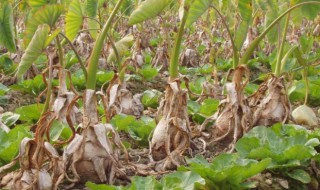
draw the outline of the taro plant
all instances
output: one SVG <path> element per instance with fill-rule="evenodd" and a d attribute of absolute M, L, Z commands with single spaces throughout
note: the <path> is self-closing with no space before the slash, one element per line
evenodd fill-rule
<path fill-rule="evenodd" d="M 210 0 L 185 0 L 179 2 L 179 15 L 180 21 L 179 28 L 176 34 L 174 44 L 170 56 L 168 85 L 167 85 L 164 99 L 160 105 L 158 112 L 159 121 L 154 131 L 151 141 L 150 148 L 150 152 L 152 159 L 158 163 L 157 168 L 158 170 L 173 169 L 182 163 L 183 159 L 182 154 L 189 148 L 191 136 L 187 110 L 187 91 L 181 89 L 180 85 L 181 81 L 179 74 L 179 56 L 184 33 L 186 27 L 195 21 L 204 13 L 211 3 Z M 153 0 L 146 0 L 137 7 L 129 17 L 129 24 L 136 24 L 156 16 L 174 1 L 169 0 L 163 0 L 159 1 Z"/>

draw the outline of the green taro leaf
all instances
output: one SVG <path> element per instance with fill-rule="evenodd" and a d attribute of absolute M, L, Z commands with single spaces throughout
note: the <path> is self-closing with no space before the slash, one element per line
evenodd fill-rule
<path fill-rule="evenodd" d="M 305 5 L 304 5 L 300 8 L 299 9 L 300 14 L 298 14 L 298 16 L 304 18 L 302 17 L 307 17 L 308 19 L 313 20 L 318 15 L 320 8 L 320 4 L 307 4 Z M 319 2 L 320 1 L 310 0 L 290 0 L 292 5 L 295 5 L 303 2 L 307 2 L 311 1 L 315 2 Z"/>
<path fill-rule="evenodd" d="M 194 114 L 199 112 L 201 106 L 200 105 L 198 102 L 192 100 L 188 100 L 187 103 L 188 113 L 190 114 Z"/>
<path fill-rule="evenodd" d="M 168 189 L 187 190 L 193 190 L 196 183 L 204 185 L 205 183 L 205 181 L 201 176 L 194 172 L 189 171 L 187 172 L 177 172 L 164 176 L 161 181 L 164 186 L 163 185 L 163 189 Z"/>
<path fill-rule="evenodd" d="M 219 105 L 219 100 L 213 99 L 207 99 L 203 101 L 200 108 L 200 113 L 206 116 L 210 116 L 214 114 L 217 110 Z"/>
<path fill-rule="evenodd" d="M 10 112 L 5 112 L 4 114 L 3 112 L 1 119 L 4 124 L 9 127 L 16 123 L 17 119 L 18 120 L 20 116 L 21 115 Z"/>
<path fill-rule="evenodd" d="M 97 74 L 97 85 L 101 86 L 102 85 L 107 82 L 109 82 L 113 78 L 115 73 L 112 71 L 98 71 Z"/>
<path fill-rule="evenodd" d="M 309 174 L 305 171 L 301 169 L 295 169 L 297 170 L 290 171 L 287 173 L 289 177 L 290 177 L 299 181 L 305 184 L 307 184 L 311 182 L 311 178 Z"/>
<path fill-rule="evenodd" d="M 203 90 L 202 85 L 206 80 L 205 77 L 200 77 L 198 78 L 193 81 L 189 83 L 189 87 L 192 92 L 196 94 L 201 94 L 202 90 Z"/>
<path fill-rule="evenodd" d="M 132 13 L 129 18 L 129 19 L 128 23 L 131 25 L 139 23 L 151 18 L 154 18 L 172 2 L 172 0 L 145 0 L 147 1 L 143 1 Z"/>
<path fill-rule="evenodd" d="M 158 74 L 158 69 L 151 66 L 153 65 L 150 64 L 147 64 L 143 65 L 141 69 L 138 72 L 143 78 L 144 79 L 148 81 L 150 81 L 154 79 L 154 76 L 155 78 Z"/>
<path fill-rule="evenodd" d="M 28 3 L 30 7 L 37 9 L 49 3 L 51 1 L 49 0 L 28 0 Z"/>
<path fill-rule="evenodd" d="M 13 160 L 16 155 L 17 155 L 19 150 L 19 146 L 21 141 L 24 137 L 30 137 L 32 136 L 30 132 L 29 133 L 29 128 L 25 126 L 16 126 L 16 127 L 9 131 L 9 133 L 7 133 L 0 128 L 0 166 L 2 162 L 3 163 L 7 163 Z"/>
<path fill-rule="evenodd" d="M 86 5 L 86 11 L 88 16 L 91 17 L 95 17 L 97 14 L 97 12 L 99 4 L 98 0 L 87 0 Z"/>
<path fill-rule="evenodd" d="M 288 92 L 290 101 L 295 102 L 293 101 L 298 101 L 303 102 L 305 97 L 306 87 L 306 85 L 305 80 L 301 80 L 297 81 L 294 81 L 292 86 L 289 90 Z M 312 79 L 311 77 L 307 77 L 309 78 L 309 89 L 308 100 L 308 104 L 314 106 L 319 106 L 320 104 L 320 95 L 319 97 L 320 89 L 320 84 L 317 84 L 316 80 L 312 81 Z"/>
<path fill-rule="evenodd" d="M 55 30 L 48 36 L 45 44 L 44 47 L 47 47 L 49 44 L 50 46 L 50 44 L 59 34 L 62 30 L 61 28 L 58 28 Z"/>
<path fill-rule="evenodd" d="M 129 127 L 129 125 L 133 123 L 135 121 L 135 117 L 130 115 L 120 114 L 118 114 L 112 118 L 110 122 L 113 126 L 117 127 L 118 130 L 123 131 L 128 131 Z"/>
<path fill-rule="evenodd" d="M 48 35 L 50 29 L 48 25 L 44 24 L 45 25 L 39 25 L 39 26 L 36 32 L 26 50 L 21 59 L 21 61 L 17 69 L 17 73 L 16 74 L 18 78 L 21 78 L 26 71 L 31 67 L 32 63 L 36 61 L 37 58 L 41 55 L 43 50 L 45 47 L 46 42 Z"/>
<path fill-rule="evenodd" d="M 99 5 L 99 1 L 97 0 L 87 0 L 86 7 L 87 16 L 92 18 L 96 18 L 97 20 L 97 12 Z M 95 29 L 97 29 L 101 28 L 100 27 L 99 23 L 96 20 L 92 19 L 87 19 L 89 31 L 90 35 L 95 39 L 96 39 L 98 34 L 98 30 Z"/>
<path fill-rule="evenodd" d="M 186 22 L 186 26 L 190 26 L 193 23 L 206 11 L 207 11 L 211 4 L 213 0 L 195 0 L 191 5 L 189 10 L 189 14 Z"/>
<path fill-rule="evenodd" d="M 3 74 L 9 74 L 13 73 L 16 67 L 16 63 L 15 65 L 13 61 L 9 56 L 9 53 L 5 53 L 5 54 L 0 55 L 0 70 L 2 70 Z"/>
<path fill-rule="evenodd" d="M 51 127 L 50 130 L 50 138 L 51 142 L 53 141 L 57 141 L 59 138 L 63 140 L 67 140 L 72 134 L 72 132 L 68 125 L 64 124 L 61 122 L 57 120 L 53 122 Z"/>
<path fill-rule="evenodd" d="M 70 41 L 73 41 L 77 34 L 83 23 L 83 16 L 81 4 L 79 0 L 73 0 L 70 4 L 66 16 L 65 20 L 66 24 L 66 33 L 67 39 L 68 37 Z"/>
<path fill-rule="evenodd" d="M 104 184 L 95 184 L 89 181 L 88 183 L 87 181 L 85 185 L 88 189 L 93 190 L 121 190 L 125 188 L 117 187 L 113 186 Z"/>
<path fill-rule="evenodd" d="M 128 189 L 133 190 L 158 190 L 162 189 L 162 184 L 159 183 L 153 176 L 143 177 L 138 176 L 134 176 L 133 178 L 132 176 L 132 183 Z"/>
<path fill-rule="evenodd" d="M 128 132 L 131 138 L 132 138 L 137 141 L 139 141 L 139 144 L 148 146 L 147 145 L 149 144 L 148 138 L 152 130 L 156 127 L 156 123 L 154 119 L 151 118 L 146 116 L 142 116 L 140 120 L 132 122 L 128 127 L 129 127 Z"/>
<path fill-rule="evenodd" d="M 235 38 L 235 43 L 238 50 L 241 50 L 243 44 L 247 36 L 248 29 L 252 19 L 252 0 L 240 0 L 242 1 L 238 1 L 238 8 L 242 18 L 242 20 L 239 27 L 236 29 Z"/>
<path fill-rule="evenodd" d="M 261 172 L 267 168 L 271 161 L 272 160 L 268 158 L 264 159 L 259 162 L 255 160 L 247 159 L 243 159 L 237 154 L 225 154 L 221 154 L 213 159 L 212 163 L 209 164 L 205 159 L 198 156 L 188 161 L 189 166 L 185 168 L 181 167 L 185 170 L 189 170 L 195 172 L 199 175 L 206 180 L 206 185 L 201 187 L 201 189 L 243 189 L 243 183 L 247 179 Z"/>
<path fill-rule="evenodd" d="M 1 9 L 0 10 L 0 44 L 7 48 L 9 52 L 15 52 L 16 50 L 15 37 L 14 32 L 13 28 L 14 29 L 13 13 L 11 5 L 9 3 L 5 3 Z"/>
<path fill-rule="evenodd" d="M 0 96 L 2 96 L 6 94 L 10 89 L 6 86 L 1 83 L 0 84 Z"/>
<path fill-rule="evenodd" d="M 129 48 L 133 45 L 134 40 L 133 35 L 128 35 L 123 38 L 115 43 L 115 46 L 120 58 L 124 56 L 125 56 L 126 52 L 128 52 Z M 107 60 L 108 63 L 112 62 L 116 60 L 116 55 L 113 49 L 112 48 L 108 57 Z M 120 59 L 119 61 L 121 61 Z"/>
<path fill-rule="evenodd" d="M 318 139 L 313 139 L 305 128 L 293 125 L 280 125 L 275 125 L 270 128 L 259 126 L 255 127 L 241 138 L 236 144 L 236 150 L 244 157 L 261 160 L 259 159 L 270 158 L 272 159 L 272 163 L 268 168 L 277 168 L 293 166 L 299 166 L 302 162 L 310 159 L 317 154 L 316 150 L 313 148 L 319 144 Z"/>
<path fill-rule="evenodd" d="M 22 106 L 20 107 L 15 110 L 15 113 L 20 114 L 20 116 L 19 120 L 29 122 L 37 122 L 39 119 L 41 115 L 41 112 L 44 106 L 43 104 L 30 104 L 32 105 Z"/>
<path fill-rule="evenodd" d="M 142 104 L 146 107 L 157 108 L 157 107 L 159 104 L 160 97 L 162 94 L 161 92 L 154 89 L 150 90 L 148 90 L 144 92 L 141 100 Z"/>
<path fill-rule="evenodd" d="M 44 6 L 39 9 L 28 19 L 27 24 L 25 31 L 24 42 L 26 46 L 28 46 L 36 31 L 39 25 L 44 24 L 46 24 L 50 26 L 50 28 L 52 28 L 62 13 L 63 13 L 64 9 L 62 5 L 54 4 L 49 4 Z"/>

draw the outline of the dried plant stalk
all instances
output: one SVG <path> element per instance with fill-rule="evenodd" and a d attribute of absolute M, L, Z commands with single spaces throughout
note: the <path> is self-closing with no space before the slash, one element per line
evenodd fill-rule
<path fill-rule="evenodd" d="M 253 95 L 249 98 L 250 106 L 254 113 L 253 118 L 253 122 L 254 126 L 261 125 L 266 126 L 270 126 L 274 124 L 279 122 L 286 123 L 289 118 L 291 113 L 291 109 L 287 94 L 286 89 L 284 82 L 284 77 L 277 77 L 272 75 L 270 78 L 260 85 L 259 90 Z"/>
<path fill-rule="evenodd" d="M 173 169 L 180 165 L 183 160 L 183 154 L 190 146 L 190 141 L 191 135 L 188 116 L 187 111 L 187 91 L 181 90 L 180 85 L 180 80 L 176 79 L 174 82 L 170 82 L 166 89 L 166 92 L 164 100 L 160 106 L 158 115 L 162 116 L 154 131 L 151 142 L 150 147 L 150 152 L 152 159 L 159 162 L 161 167 L 157 170 Z"/>
<path fill-rule="evenodd" d="M 243 92 L 244 88 L 248 82 L 249 76 L 249 72 L 248 68 L 244 65 L 239 65 L 236 69 L 229 72 L 228 77 L 233 74 L 232 82 L 226 84 L 227 98 L 221 101 L 216 117 L 216 121 L 213 127 L 212 126 L 212 131 L 214 138 L 212 142 L 215 142 L 223 140 L 227 143 L 231 143 L 231 147 L 230 151 L 233 151 L 234 145 L 237 140 L 250 129 L 252 128 L 252 113 L 247 101 L 245 97 Z M 243 79 L 245 76 L 245 80 Z"/>

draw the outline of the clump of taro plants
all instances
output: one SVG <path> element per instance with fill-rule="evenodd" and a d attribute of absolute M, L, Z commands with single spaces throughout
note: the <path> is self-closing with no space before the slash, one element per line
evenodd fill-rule
<path fill-rule="evenodd" d="M 113 20 L 122 3 L 125 1 L 119 0 L 113 10 L 98 36 L 94 45 L 93 50 L 88 61 L 88 67 L 87 72 L 88 74 L 86 88 L 82 97 L 83 103 L 83 119 L 81 125 L 81 132 L 75 136 L 75 137 L 66 148 L 63 155 L 66 170 L 69 180 L 73 182 L 84 182 L 89 180 L 98 183 L 107 183 L 111 184 L 114 182 L 115 176 L 124 177 L 126 176 L 120 169 L 121 165 L 119 161 L 119 155 L 122 148 L 123 147 L 118 134 L 110 124 L 104 124 L 100 123 L 97 108 L 96 81 L 96 73 L 97 73 L 99 57 L 104 44 L 105 39 L 110 28 Z M 110 138 L 108 134 L 111 134 Z"/>
<path fill-rule="evenodd" d="M 157 162 L 156 170 L 174 169 L 182 163 L 183 163 L 183 154 L 190 148 L 191 134 L 190 126 L 187 111 L 187 91 L 180 88 L 181 80 L 178 72 L 179 60 L 179 56 L 182 40 L 186 25 L 190 25 L 199 17 L 204 13 L 211 3 L 212 2 L 206 1 L 200 6 L 194 6 L 201 4 L 200 1 L 193 1 L 187 0 L 180 2 L 180 25 L 176 35 L 175 41 L 170 58 L 169 72 L 170 74 L 165 93 L 164 99 L 160 104 L 158 115 L 159 121 L 153 133 L 150 145 L 150 152 L 152 160 Z M 129 19 L 129 23 L 135 24 L 156 16 L 164 9 L 172 3 L 170 0 L 164 1 L 147 0 L 141 3 L 138 7 L 132 14 Z"/>
<path fill-rule="evenodd" d="M 242 77 L 245 72 L 239 72 L 244 69 L 243 65 L 247 64 L 254 51 L 258 45 L 267 34 L 283 17 L 287 15 L 293 10 L 301 6 L 306 5 L 319 4 L 319 2 L 311 1 L 294 5 L 277 18 L 256 38 L 250 43 L 240 59 L 239 58 L 240 53 L 237 47 L 229 29 L 220 11 L 214 6 L 213 7 L 221 18 L 231 40 L 233 48 L 233 66 L 235 70 L 234 79 L 232 83 L 226 84 L 227 92 L 227 99 L 222 102 L 223 108 L 215 115 L 205 121 L 201 127 L 202 131 L 210 120 L 216 120 L 213 129 L 214 136 L 212 142 L 216 142 L 228 138 L 228 135 L 233 135 L 233 139 L 231 146 L 231 151 L 233 150 L 235 141 L 239 138 L 248 130 L 252 127 L 258 125 L 266 125 L 268 126 L 278 122 L 287 122 L 291 113 L 290 105 L 286 91 L 284 81 L 284 77 L 280 75 L 281 61 L 285 38 L 289 20 L 289 15 L 287 18 L 284 32 L 281 43 L 276 66 L 275 75 L 274 75 L 261 84 L 256 93 L 255 93 L 247 99 L 243 97 L 243 89 L 247 82 L 242 83 Z M 243 73 L 237 76 L 236 73 Z M 230 87 L 235 86 L 234 89 Z M 239 111 L 239 105 L 241 109 Z"/>
<path fill-rule="evenodd" d="M 252 125 L 252 113 L 247 100 L 244 94 L 244 88 L 249 80 L 249 72 L 248 68 L 244 65 L 240 65 L 235 70 L 231 69 L 229 74 L 233 74 L 232 81 L 226 84 L 227 98 L 221 101 L 219 110 L 217 113 L 217 118 L 212 130 L 214 136 L 213 142 L 221 141 L 225 139 L 227 142 L 227 144 L 231 143 L 231 152 L 234 148 L 234 145 L 239 138 L 249 130 L 251 129 Z M 233 137 L 231 141 L 229 137 Z"/>

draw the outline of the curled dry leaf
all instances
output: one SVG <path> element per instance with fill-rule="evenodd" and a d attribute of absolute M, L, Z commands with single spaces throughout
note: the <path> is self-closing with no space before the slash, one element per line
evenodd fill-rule
<path fill-rule="evenodd" d="M 183 159 L 183 154 L 190 146 L 190 128 L 187 111 L 187 91 L 180 89 L 180 80 L 175 80 L 174 82 L 170 82 L 166 89 L 165 97 L 163 101 L 160 106 L 158 116 L 159 114 L 161 118 L 154 131 L 151 142 L 150 149 L 150 153 L 154 161 L 159 161 L 159 164 L 157 170 L 166 169 L 173 169 L 180 165 Z"/>
<path fill-rule="evenodd" d="M 75 93 L 71 92 L 67 90 L 66 79 L 66 70 L 61 70 L 63 71 L 60 71 L 59 79 L 60 83 L 58 94 L 58 96 L 54 102 L 53 106 L 53 110 L 57 116 L 57 119 L 62 122 L 65 123 L 67 123 L 67 119 L 66 118 L 68 107 L 71 103 L 75 97 Z M 79 122 L 77 121 L 80 120 L 76 117 L 80 112 L 77 107 L 73 106 L 69 113 L 68 114 L 70 115 L 71 121 L 74 124 Z"/>
<path fill-rule="evenodd" d="M 118 157 L 122 146 L 119 135 L 110 124 L 102 124 L 98 123 L 97 105 L 95 91 L 93 90 L 86 90 L 84 97 L 84 116 L 82 125 L 83 129 L 81 135 L 77 135 L 66 148 L 63 155 L 63 159 L 65 164 L 65 170 L 68 174 L 68 179 L 72 182 L 80 182 L 84 183 L 87 181 L 91 181 L 95 183 L 107 183 L 112 184 L 116 175 L 121 176 L 125 176 L 121 171 Z M 107 136 L 111 133 L 111 137 Z"/>
<path fill-rule="evenodd" d="M 283 77 L 272 76 L 272 77 L 261 84 L 257 92 L 250 97 L 249 98 L 250 106 L 254 113 L 253 118 L 253 125 L 255 126 L 257 125 L 270 126 L 278 122 L 284 123 L 288 121 L 291 111 L 291 109 L 286 90 Z"/>
<path fill-rule="evenodd" d="M 200 59 L 198 53 L 193 49 L 186 49 L 186 51 L 182 54 L 181 55 L 179 59 L 183 66 L 194 67 L 198 67 L 200 62 Z"/>
<path fill-rule="evenodd" d="M 105 95 L 102 91 L 102 90 L 98 93 L 103 96 L 103 102 L 106 113 L 107 121 L 111 121 L 109 120 L 115 115 L 121 113 L 125 114 L 130 115 L 140 116 L 144 109 L 140 99 L 141 99 L 142 95 L 138 95 L 132 96 L 132 94 L 126 87 L 125 81 L 121 84 L 119 80 L 118 81 L 118 76 L 115 76 L 113 80 L 110 82 L 109 86 L 106 90 L 106 91 Z"/>
<path fill-rule="evenodd" d="M 153 59 L 152 60 L 152 67 L 156 67 L 161 66 L 161 71 L 163 71 L 168 70 L 169 64 L 169 60 L 168 45 L 165 41 L 163 44 L 157 47 L 156 53 Z"/>
<path fill-rule="evenodd" d="M 213 142 L 224 140 L 228 143 L 232 142 L 231 145 L 231 151 L 233 150 L 234 144 L 237 140 L 240 137 L 248 131 L 252 126 L 252 113 L 243 92 L 244 88 L 248 81 L 249 77 L 249 71 L 247 67 L 243 65 L 239 65 L 236 69 L 229 72 L 228 76 L 233 73 L 233 78 L 232 82 L 226 84 L 227 98 L 221 101 L 217 114 L 217 118 L 215 123 L 212 128 L 212 132 L 214 136 Z M 246 77 L 245 82 L 243 78 L 243 77 Z"/>

